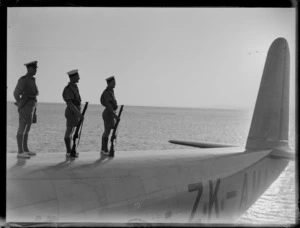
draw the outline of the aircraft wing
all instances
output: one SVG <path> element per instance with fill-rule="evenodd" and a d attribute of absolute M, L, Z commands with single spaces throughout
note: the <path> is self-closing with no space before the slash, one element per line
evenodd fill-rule
<path fill-rule="evenodd" d="M 86 221 L 104 224 L 113 222 L 125 224 L 138 218 L 150 223 L 164 222 L 171 223 L 177 222 L 192 223 L 209 223 L 217 221 L 224 222 L 234 221 L 253 204 L 256 200 L 278 176 L 288 163 L 285 159 L 274 159 L 269 157 L 271 150 L 265 150 L 258 153 L 244 153 L 244 148 L 231 147 L 225 148 L 198 149 L 200 148 L 163 150 L 135 151 L 119 151 L 115 158 L 102 157 L 96 152 L 89 152 L 81 153 L 80 159 L 73 160 L 65 160 L 64 153 L 41 153 L 34 157 L 27 160 L 21 159 L 15 159 L 15 154 L 8 154 L 7 161 L 7 222 L 44 222 L 49 221 L 57 223 L 78 223 Z"/>

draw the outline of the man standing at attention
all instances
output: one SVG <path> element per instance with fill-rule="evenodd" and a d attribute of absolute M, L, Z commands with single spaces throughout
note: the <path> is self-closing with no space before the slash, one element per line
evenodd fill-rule
<path fill-rule="evenodd" d="M 19 125 L 16 138 L 17 138 L 18 149 L 18 153 L 17 158 L 30 158 L 30 155 L 36 155 L 36 153 L 29 151 L 28 146 L 28 136 L 32 123 L 36 123 L 33 120 L 37 103 L 38 89 L 36 85 L 34 76 L 37 71 L 37 61 L 33 61 L 28 63 L 24 64 L 27 68 L 27 74 L 19 78 L 18 82 L 14 91 L 15 105 L 18 106 L 19 120 Z"/>
<path fill-rule="evenodd" d="M 102 135 L 102 141 L 101 154 L 105 155 L 109 155 L 108 146 L 109 135 L 115 124 L 115 120 L 118 120 L 119 118 L 115 112 L 116 111 L 118 107 L 117 102 L 114 95 L 114 89 L 116 84 L 114 76 L 112 76 L 106 79 L 107 85 L 106 89 L 103 92 L 100 98 L 100 102 L 105 108 L 102 114 L 102 116 L 104 123 L 104 131 Z"/>
<path fill-rule="evenodd" d="M 66 109 L 65 110 L 65 116 L 67 121 L 66 124 L 66 131 L 64 137 L 64 139 L 66 147 L 66 156 L 70 156 L 71 154 L 71 144 L 72 136 L 77 125 L 80 119 L 84 118 L 83 117 L 80 111 L 81 111 L 81 98 L 79 92 L 79 90 L 77 84 L 78 83 L 80 78 L 78 73 L 78 69 L 67 72 L 69 76 L 70 81 L 66 87 L 64 89 L 62 94 L 63 98 L 67 105 Z M 79 154 L 74 155 L 77 157 L 78 155 Z"/>

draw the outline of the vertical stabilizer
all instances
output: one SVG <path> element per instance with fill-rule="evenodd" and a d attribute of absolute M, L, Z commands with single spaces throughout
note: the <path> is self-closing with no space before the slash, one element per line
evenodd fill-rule
<path fill-rule="evenodd" d="M 268 52 L 265 64 L 260 86 L 256 102 L 246 146 L 246 150 L 255 150 L 279 148 L 285 150 L 289 150 L 288 141 L 289 117 L 289 79 L 290 57 L 288 44 L 285 38 L 277 38 L 271 45 Z"/>

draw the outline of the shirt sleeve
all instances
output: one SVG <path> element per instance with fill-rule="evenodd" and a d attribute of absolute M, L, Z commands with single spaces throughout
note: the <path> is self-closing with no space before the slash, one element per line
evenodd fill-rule
<path fill-rule="evenodd" d="M 16 101 L 18 102 L 20 99 L 20 95 L 24 92 L 25 88 L 25 80 L 23 79 L 19 79 L 15 89 L 14 92 L 14 96 Z"/>
<path fill-rule="evenodd" d="M 65 88 L 63 92 L 63 98 L 66 103 L 70 100 L 74 99 L 74 95 L 72 91 L 68 88 Z"/>
<path fill-rule="evenodd" d="M 37 96 L 38 94 L 38 89 L 35 82 L 35 79 L 32 79 L 28 81 L 27 88 L 24 89 L 27 90 L 28 95 L 33 96 Z"/>
<path fill-rule="evenodd" d="M 104 94 L 104 101 L 107 106 L 108 104 L 109 106 L 110 102 L 112 102 L 112 97 L 110 93 L 106 91 Z"/>

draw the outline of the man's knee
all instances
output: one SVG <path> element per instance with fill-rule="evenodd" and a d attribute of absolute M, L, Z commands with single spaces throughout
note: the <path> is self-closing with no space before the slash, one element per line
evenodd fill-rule
<path fill-rule="evenodd" d="M 72 127 L 67 127 L 64 138 L 72 138 L 73 127 L 72 129 Z"/>
<path fill-rule="evenodd" d="M 64 136 L 64 138 L 72 139 L 70 138 L 72 138 L 72 134 L 66 132 Z"/>
<path fill-rule="evenodd" d="M 23 137 L 24 134 L 19 132 L 17 132 L 16 138 Z"/>
<path fill-rule="evenodd" d="M 29 130 L 30 132 L 31 127 L 31 123 L 28 123 L 25 128 L 25 134 L 28 134 Z"/>
<path fill-rule="evenodd" d="M 105 129 L 103 135 L 101 136 L 105 137 L 109 137 L 110 131 L 112 129 Z"/>
<path fill-rule="evenodd" d="M 17 133 L 17 135 L 23 135 L 25 131 L 26 127 L 26 123 L 24 123 L 20 122 L 19 125 Z"/>

